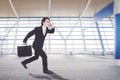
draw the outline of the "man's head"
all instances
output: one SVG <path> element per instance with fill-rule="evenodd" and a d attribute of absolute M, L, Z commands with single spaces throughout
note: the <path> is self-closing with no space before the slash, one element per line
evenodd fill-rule
<path fill-rule="evenodd" d="M 50 18 L 46 17 L 44 17 L 41 22 L 41 26 L 48 27 L 51 25 L 50 22 Z"/>

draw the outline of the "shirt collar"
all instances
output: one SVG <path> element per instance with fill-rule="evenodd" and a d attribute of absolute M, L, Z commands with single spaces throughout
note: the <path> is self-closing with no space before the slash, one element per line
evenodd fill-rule
<path fill-rule="evenodd" d="M 44 26 L 41 27 L 44 29 L 46 29 L 46 27 Z"/>

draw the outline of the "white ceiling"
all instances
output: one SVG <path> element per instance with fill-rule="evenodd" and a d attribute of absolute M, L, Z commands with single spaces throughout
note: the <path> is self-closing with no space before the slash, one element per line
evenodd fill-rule
<path fill-rule="evenodd" d="M 80 16 L 83 12 L 87 4 L 87 2 L 90 0 L 51 0 L 51 5 L 50 9 L 48 7 L 49 7 L 48 4 L 49 0 L 11 0 L 13 4 L 15 9 L 16 9 L 16 11 L 20 17 L 35 17 L 48 16 L 49 10 L 50 10 L 51 14 L 50 12 L 50 16 L 65 17 L 75 17 Z M 90 4 L 87 9 L 85 13 L 82 15 L 85 17 L 92 17 L 94 14 L 107 5 L 114 0 L 91 0 Z M 9 0 L 0 0 L 0 17 L 16 17 L 10 5 Z"/>

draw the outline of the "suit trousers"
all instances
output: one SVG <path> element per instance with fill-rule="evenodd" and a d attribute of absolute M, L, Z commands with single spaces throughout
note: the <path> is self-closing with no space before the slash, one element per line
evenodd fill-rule
<path fill-rule="evenodd" d="M 48 70 L 48 66 L 47 57 L 46 53 L 42 50 L 44 49 L 34 49 L 35 51 L 35 55 L 23 61 L 24 64 L 26 64 L 38 59 L 39 57 L 40 55 L 42 59 L 43 71 L 44 71 Z"/>

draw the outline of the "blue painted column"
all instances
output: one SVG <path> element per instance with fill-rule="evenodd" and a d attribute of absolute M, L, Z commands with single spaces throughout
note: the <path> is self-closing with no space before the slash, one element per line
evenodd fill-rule
<path fill-rule="evenodd" d="M 115 49 L 114 53 L 115 55 L 115 59 L 120 59 L 120 0 L 114 0 L 114 10 L 115 24 Z"/>

